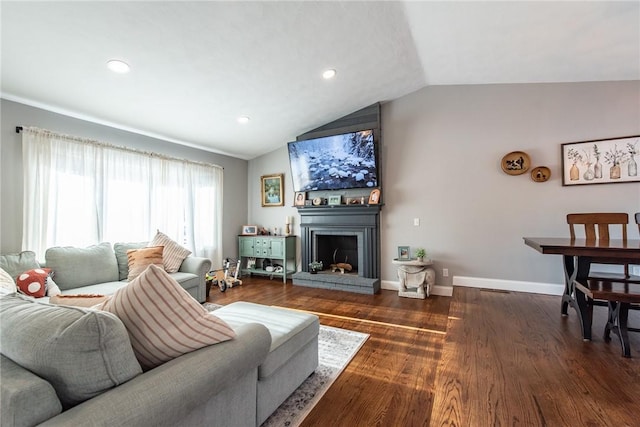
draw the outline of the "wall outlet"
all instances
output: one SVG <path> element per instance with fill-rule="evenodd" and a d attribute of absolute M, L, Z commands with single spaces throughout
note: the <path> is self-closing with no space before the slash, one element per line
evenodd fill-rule
<path fill-rule="evenodd" d="M 449 272 L 448 268 L 444 268 L 443 267 L 442 272 L 443 277 L 447 277 L 449 276 Z"/>
<path fill-rule="evenodd" d="M 413 221 L 414 226 L 420 226 L 420 219 L 418 218 L 414 218 L 414 223 Z"/>

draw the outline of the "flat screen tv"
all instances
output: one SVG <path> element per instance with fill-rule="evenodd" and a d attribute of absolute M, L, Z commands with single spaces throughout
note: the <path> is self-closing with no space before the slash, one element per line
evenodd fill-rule
<path fill-rule="evenodd" d="M 378 168 L 376 152 L 376 143 L 373 129 L 287 143 L 294 188 L 295 192 L 321 190 L 332 190 L 358 188 L 371 188 L 378 187 Z"/>

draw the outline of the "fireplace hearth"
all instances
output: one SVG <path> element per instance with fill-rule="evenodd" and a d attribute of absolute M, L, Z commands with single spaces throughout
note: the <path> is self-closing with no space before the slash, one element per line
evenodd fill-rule
<path fill-rule="evenodd" d="M 298 208 L 301 218 L 302 272 L 296 273 L 292 276 L 294 285 L 341 290 L 360 293 L 374 294 L 380 291 L 380 256 L 379 221 L 380 205 L 359 206 L 303 207 Z M 346 263 L 352 265 L 352 271 L 343 273 L 331 271 L 330 265 L 336 263 Z M 323 261 L 324 271 L 317 274 L 310 274 L 308 264 L 313 261 Z"/>

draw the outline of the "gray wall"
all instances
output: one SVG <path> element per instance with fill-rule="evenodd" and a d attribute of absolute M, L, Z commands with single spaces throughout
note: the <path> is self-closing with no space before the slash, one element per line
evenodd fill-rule
<path fill-rule="evenodd" d="M 423 246 L 436 263 L 437 284 L 446 285 L 465 283 L 499 288 L 526 289 L 531 283 L 559 285 L 563 280 L 560 256 L 541 255 L 523 244 L 522 236 L 569 236 L 565 216 L 568 212 L 607 211 L 640 212 L 640 184 L 635 183 L 562 187 L 561 182 L 560 143 L 640 134 L 640 81 L 594 83 L 449 86 L 429 87 L 382 105 L 382 131 L 384 144 L 381 153 L 383 167 L 382 252 L 382 281 L 397 281 L 392 259 L 397 257 L 397 245 Z M 283 223 L 285 215 L 295 214 L 286 146 L 249 162 L 249 222 L 269 226 Z M 531 180 L 529 174 L 510 176 L 501 171 L 500 159 L 514 149 L 528 152 L 534 166 L 546 165 L 552 170 L 552 178 L 543 184 Z M 260 208 L 259 176 L 286 171 L 286 206 L 282 208 Z M 631 237 L 639 237 L 635 224 L 629 228 Z M 442 268 L 449 268 L 449 277 L 442 277 Z M 420 218 L 420 226 L 413 226 L 413 218 Z"/>
<path fill-rule="evenodd" d="M 15 126 L 34 126 L 58 132 L 148 151 L 152 151 L 170 156 L 215 164 L 224 167 L 223 248 L 223 256 L 237 256 L 237 235 L 242 226 L 247 220 L 247 189 L 248 161 L 193 148 L 73 118 L 41 109 L 2 99 L 1 104 L 0 167 L 0 254 L 21 251 L 22 235 L 22 165 L 21 136 L 15 132 Z"/>

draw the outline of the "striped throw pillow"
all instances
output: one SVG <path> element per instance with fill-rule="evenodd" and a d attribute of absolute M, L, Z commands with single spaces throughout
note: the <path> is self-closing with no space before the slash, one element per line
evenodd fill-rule
<path fill-rule="evenodd" d="M 168 274 L 162 268 L 151 264 L 144 272 L 126 286 L 116 291 L 110 299 L 98 307 L 114 314 L 123 322 L 128 332 L 135 355 L 144 370 L 149 370 L 183 354 L 234 338 L 236 334 L 227 323 L 209 312 L 201 305 Z"/>
<path fill-rule="evenodd" d="M 131 281 L 140 275 L 149 265 L 154 264 L 163 267 L 164 260 L 163 258 L 164 246 L 154 246 L 145 248 L 127 250 L 128 270 L 128 275 L 127 280 Z"/>
<path fill-rule="evenodd" d="M 157 233 L 153 240 L 147 246 L 164 246 L 163 259 L 164 267 L 167 272 L 173 273 L 178 271 L 184 259 L 191 254 L 191 251 L 181 246 L 170 238 L 165 234 L 157 230 Z"/>

